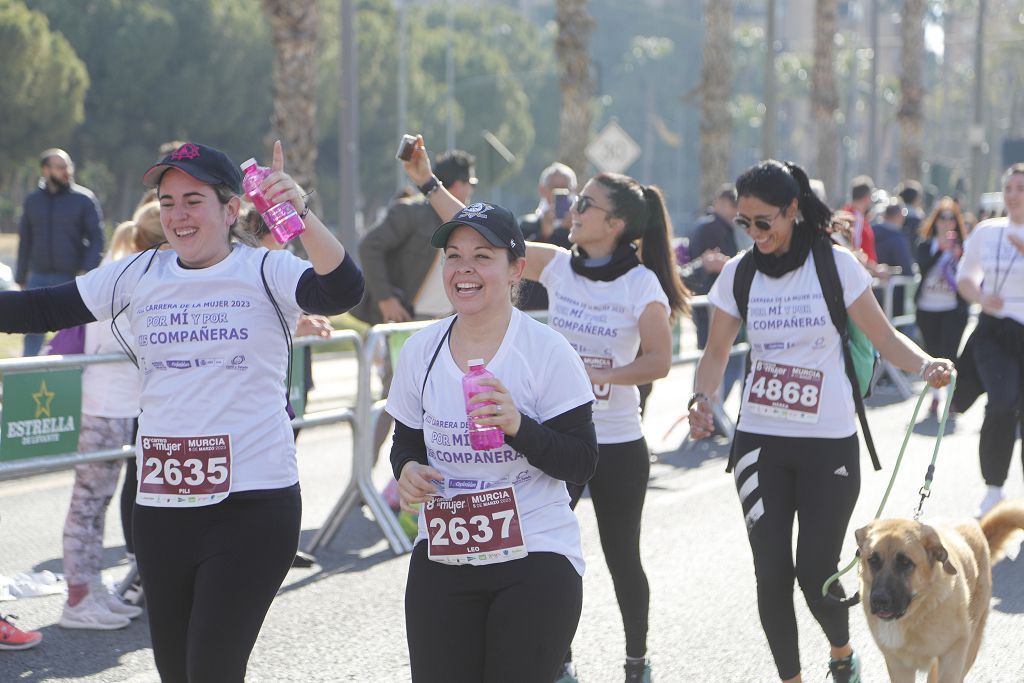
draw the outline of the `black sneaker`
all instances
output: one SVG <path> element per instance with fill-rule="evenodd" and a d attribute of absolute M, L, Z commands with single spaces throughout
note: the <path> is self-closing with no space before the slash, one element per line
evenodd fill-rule
<path fill-rule="evenodd" d="M 648 659 L 635 661 L 631 660 L 627 660 L 624 665 L 625 675 L 625 683 L 651 683 L 651 667 Z"/>
<path fill-rule="evenodd" d="M 831 659 L 829 663 L 829 671 L 835 683 L 860 683 L 860 668 L 859 657 L 855 651 L 848 657 L 839 660 Z"/>

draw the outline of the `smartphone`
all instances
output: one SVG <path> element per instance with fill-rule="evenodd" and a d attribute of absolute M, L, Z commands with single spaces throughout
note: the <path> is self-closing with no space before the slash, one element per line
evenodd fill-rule
<path fill-rule="evenodd" d="M 399 147 L 396 153 L 396 159 L 403 161 L 410 161 L 415 149 L 416 141 L 416 137 L 408 134 L 404 134 L 401 139 Z"/>
<path fill-rule="evenodd" d="M 571 203 L 571 199 L 568 189 L 560 188 L 552 190 L 554 205 L 553 207 L 555 219 L 561 221 L 569 214 Z"/>

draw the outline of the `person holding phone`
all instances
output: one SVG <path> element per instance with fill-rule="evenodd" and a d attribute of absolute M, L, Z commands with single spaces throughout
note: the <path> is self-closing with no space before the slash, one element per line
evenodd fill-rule
<path fill-rule="evenodd" d="M 924 350 L 935 357 L 956 359 L 968 318 L 968 305 L 956 288 L 956 272 L 962 255 L 963 243 L 967 236 L 965 225 L 957 203 L 948 195 L 940 200 L 920 227 L 916 258 L 922 279 L 915 295 L 916 323 L 921 333 Z M 932 397 L 928 414 L 936 419 L 943 392 L 939 389 L 932 389 Z"/>
<path fill-rule="evenodd" d="M 577 176 L 571 167 L 557 161 L 544 169 L 541 174 L 538 185 L 539 203 L 535 211 L 520 218 L 520 227 L 526 240 L 533 242 L 552 244 L 568 249 L 572 246 L 568 238 L 570 207 L 577 190 Z M 516 304 L 522 310 L 548 310 L 548 296 L 545 287 L 534 280 L 526 279 L 521 283 Z"/>

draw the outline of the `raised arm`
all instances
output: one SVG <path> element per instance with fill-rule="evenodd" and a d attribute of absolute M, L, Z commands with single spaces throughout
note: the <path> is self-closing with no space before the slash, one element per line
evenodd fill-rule
<path fill-rule="evenodd" d="M 424 186 L 433 176 L 432 171 L 422 135 L 417 135 L 413 153 L 409 161 L 403 161 L 403 166 L 409 178 L 418 188 Z M 444 221 L 448 221 L 460 210 L 466 206 L 454 196 L 436 179 L 437 189 L 430 192 L 427 198 L 436 212 Z"/>

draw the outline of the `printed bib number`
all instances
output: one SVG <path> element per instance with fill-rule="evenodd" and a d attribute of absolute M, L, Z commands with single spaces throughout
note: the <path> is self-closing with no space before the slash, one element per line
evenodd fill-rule
<path fill-rule="evenodd" d="M 594 410 L 603 410 L 608 408 L 612 389 L 612 384 L 593 384 L 592 387 L 595 397 Z M 597 369 L 608 369 L 612 367 L 612 359 L 608 357 L 582 355 L 581 357 L 586 367 Z"/>
<path fill-rule="evenodd" d="M 435 497 L 423 504 L 428 540 L 428 558 L 434 561 L 446 564 L 494 564 L 525 557 L 527 553 L 522 534 L 514 487 L 509 486 L 480 492 L 461 494 L 448 499 Z"/>
<path fill-rule="evenodd" d="M 806 423 L 814 423 L 818 421 L 822 385 L 824 376 L 821 371 L 758 360 L 754 365 L 750 389 L 746 401 L 748 410 L 752 413 Z"/>
<path fill-rule="evenodd" d="M 137 500 L 141 504 L 159 507 L 196 507 L 214 504 L 226 498 L 230 491 L 232 460 L 229 435 L 181 437 L 141 436 L 142 462 Z"/>

